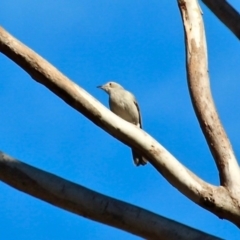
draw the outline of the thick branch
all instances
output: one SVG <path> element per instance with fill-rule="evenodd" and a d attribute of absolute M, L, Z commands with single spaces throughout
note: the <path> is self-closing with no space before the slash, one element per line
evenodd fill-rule
<path fill-rule="evenodd" d="M 231 145 L 223 128 L 217 113 L 211 93 L 208 72 L 207 51 L 204 28 L 200 9 L 197 0 L 180 0 L 179 5 L 181 12 L 185 30 L 186 56 L 187 60 L 186 64 L 189 89 L 193 105 L 199 122 L 213 156 L 216 162 L 219 171 L 221 184 L 227 187 L 232 192 L 236 192 L 239 197 L 240 185 L 240 175 L 239 168 L 232 149 Z"/>
<path fill-rule="evenodd" d="M 45 86 L 61 98 L 68 104 L 84 115 L 93 122 L 124 143 L 136 149 L 148 158 L 151 164 L 176 188 L 189 198 L 201 206 L 209 210 L 221 218 L 225 218 L 230 220 L 240 226 L 239 207 L 233 199 L 229 196 L 227 190 L 223 188 L 218 188 L 203 181 L 186 168 L 178 161 L 162 146 L 158 142 L 145 132 L 115 115 L 84 90 L 72 82 L 46 61 L 30 49 L 25 46 L 1 28 L 0 29 L 0 51 L 10 58 L 20 66 L 27 72 L 37 81 Z"/>
<path fill-rule="evenodd" d="M 219 239 L 176 222 L 165 218 L 143 209 L 135 206 L 112 198 L 98 193 L 76 184 L 63 179 L 54 175 L 30 166 L 14 159 L 1 152 L 0 153 L 0 179 L 15 188 L 56 206 L 79 215 L 126 231 L 139 236 L 145 239 L 157 239 L 162 240 L 169 239 L 208 239 L 210 240 Z"/>
<path fill-rule="evenodd" d="M 218 17 L 220 21 L 221 21 L 234 33 L 236 37 L 240 40 L 240 14 L 225 0 L 202 0 L 203 3 Z"/>
<path fill-rule="evenodd" d="M 171 183 L 186 193 L 190 194 L 189 185 L 197 186 L 196 193 L 202 190 L 201 184 L 202 182 L 199 178 L 189 171 L 181 164 L 154 139 L 140 129 L 118 117 L 110 111 L 84 90 L 70 80 L 45 60 L 30 49 L 21 43 L 1 28 L 0 29 L 0 51 L 19 65 L 37 81 L 45 86 L 61 98 L 68 104 L 84 115 L 93 122 L 124 143 L 130 146 L 137 148 L 146 155 L 159 172 L 165 176 Z"/>

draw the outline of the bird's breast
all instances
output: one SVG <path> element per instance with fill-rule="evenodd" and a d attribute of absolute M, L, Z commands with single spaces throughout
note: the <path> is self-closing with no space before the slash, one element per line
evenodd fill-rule
<path fill-rule="evenodd" d="M 139 123 L 139 116 L 138 111 L 133 101 L 130 101 L 121 97 L 116 98 L 110 98 L 109 101 L 110 108 L 112 112 L 113 112 L 120 117 L 127 121 L 136 125 Z"/>

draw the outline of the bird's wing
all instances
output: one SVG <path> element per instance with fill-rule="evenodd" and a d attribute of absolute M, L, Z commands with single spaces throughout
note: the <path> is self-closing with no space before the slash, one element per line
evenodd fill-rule
<path fill-rule="evenodd" d="M 139 117 L 140 128 L 142 128 L 142 122 L 140 109 L 138 104 L 136 100 L 137 99 L 134 99 L 134 103 L 136 106 L 138 111 Z"/>

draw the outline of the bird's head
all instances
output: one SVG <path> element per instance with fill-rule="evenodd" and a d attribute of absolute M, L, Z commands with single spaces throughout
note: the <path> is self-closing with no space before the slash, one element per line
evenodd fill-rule
<path fill-rule="evenodd" d="M 123 89 L 123 87 L 119 84 L 115 82 L 109 82 L 105 84 L 97 87 L 98 88 L 102 89 L 103 90 L 109 94 L 112 92 L 110 91 L 113 91 L 117 89 Z"/>

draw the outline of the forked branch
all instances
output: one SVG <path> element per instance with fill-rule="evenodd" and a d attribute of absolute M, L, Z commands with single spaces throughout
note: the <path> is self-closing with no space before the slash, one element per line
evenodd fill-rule
<path fill-rule="evenodd" d="M 240 226 L 240 212 L 236 199 L 230 196 L 227 188 L 213 186 L 203 181 L 179 162 L 162 146 L 153 138 L 145 132 L 115 115 L 84 90 L 70 80 L 45 60 L 30 49 L 21 43 L 5 31 L 4 29 L 0 28 L 0 51 L 11 59 L 25 70 L 34 79 L 45 86 L 72 107 L 81 113 L 94 123 L 124 143 L 136 149 L 148 158 L 151 164 L 175 187 L 194 202 L 222 218 L 225 218 Z M 193 44 L 191 51 L 195 49 L 199 45 Z M 191 60 L 193 64 L 196 57 Z"/>

